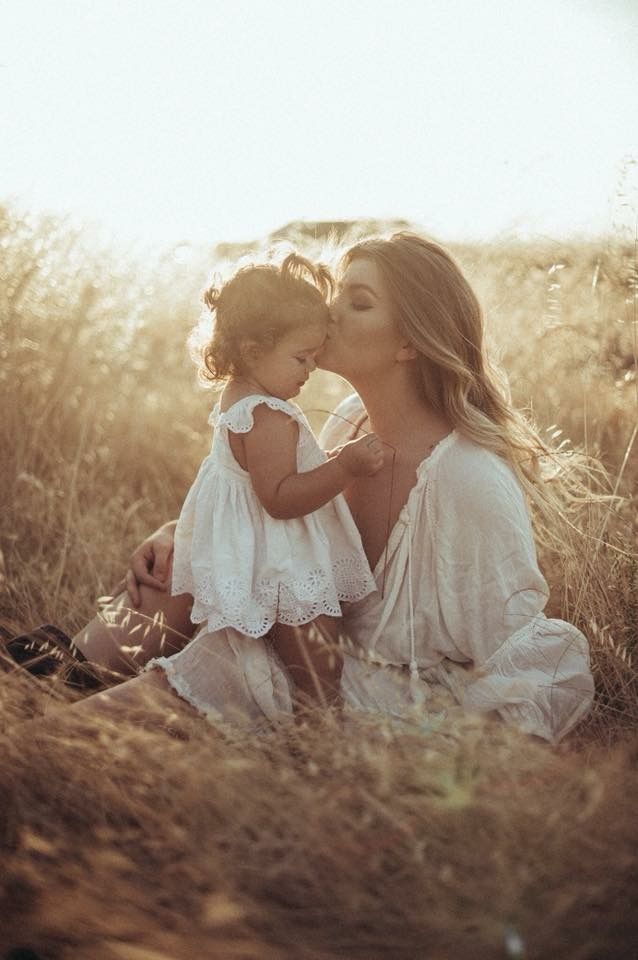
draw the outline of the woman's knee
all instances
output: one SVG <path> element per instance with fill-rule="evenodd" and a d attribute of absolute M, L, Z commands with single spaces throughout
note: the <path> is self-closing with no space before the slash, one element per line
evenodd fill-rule
<path fill-rule="evenodd" d="M 107 718 L 112 720 L 167 725 L 167 720 L 177 713 L 189 717 L 197 716 L 196 711 L 174 691 L 161 669 L 152 669 L 128 680 L 117 686 L 92 695 L 74 704 L 71 709 L 86 717 Z"/>
<path fill-rule="evenodd" d="M 124 676 L 132 676 L 153 657 L 161 655 L 168 656 L 181 650 L 191 638 L 195 628 L 189 619 L 193 599 L 188 595 L 172 596 L 145 586 L 141 590 L 141 602 L 139 607 L 132 607 L 128 593 L 120 594 L 103 607 L 98 614 L 74 639 L 75 644 L 87 660 L 111 670 L 119 671 Z"/>

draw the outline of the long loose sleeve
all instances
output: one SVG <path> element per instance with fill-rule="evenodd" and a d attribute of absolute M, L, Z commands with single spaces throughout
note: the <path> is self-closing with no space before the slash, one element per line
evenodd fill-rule
<path fill-rule="evenodd" d="M 548 597 L 547 585 L 538 568 L 530 521 L 523 494 L 510 467 L 497 456 L 462 439 L 438 462 L 430 491 L 431 517 L 441 648 L 451 648 L 474 665 L 461 702 L 467 710 L 494 711 L 529 732 L 554 742 L 566 734 L 589 710 L 594 696 L 587 641 L 581 632 L 565 621 L 546 618 L 543 611 Z"/>

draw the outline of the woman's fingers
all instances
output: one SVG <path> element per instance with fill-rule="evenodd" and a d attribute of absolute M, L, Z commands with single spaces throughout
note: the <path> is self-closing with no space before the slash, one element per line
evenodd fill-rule
<path fill-rule="evenodd" d="M 125 577 L 125 588 L 130 597 L 134 607 L 139 607 L 141 600 L 140 585 L 145 585 L 162 592 L 166 592 L 167 587 L 165 582 L 158 579 L 146 570 L 138 572 L 134 567 L 128 570 Z"/>
<path fill-rule="evenodd" d="M 124 586 L 130 598 L 132 605 L 137 608 L 140 605 L 141 597 L 137 580 L 132 569 L 129 569 L 126 574 L 124 581 Z"/>
<path fill-rule="evenodd" d="M 148 565 L 147 569 L 152 572 L 152 577 L 158 582 L 162 583 L 164 590 L 169 576 L 171 565 L 173 546 L 172 541 L 170 544 L 156 542 L 153 547 L 153 556 L 152 563 Z"/>
<path fill-rule="evenodd" d="M 166 592 L 167 586 L 165 579 L 158 577 L 154 571 L 152 574 L 147 566 L 141 566 L 137 561 L 131 561 L 131 567 L 127 573 L 127 585 L 129 581 L 129 577 L 132 577 L 138 587 L 141 584 Z M 153 571 L 157 568 L 153 566 Z"/>
<path fill-rule="evenodd" d="M 134 552 L 131 558 L 130 565 L 125 577 L 125 587 L 131 599 L 133 606 L 138 607 L 141 601 L 141 596 L 139 588 L 142 584 L 164 592 L 166 588 L 165 577 L 158 575 L 158 571 L 165 569 L 166 560 L 161 557 L 158 563 L 158 555 L 152 545 L 148 544 Z"/>
<path fill-rule="evenodd" d="M 170 580 L 173 548 L 174 524 L 169 523 L 158 529 L 132 553 L 130 564 L 122 586 L 128 594 L 134 607 L 138 607 L 141 602 L 140 586 L 144 585 L 166 593 Z"/>

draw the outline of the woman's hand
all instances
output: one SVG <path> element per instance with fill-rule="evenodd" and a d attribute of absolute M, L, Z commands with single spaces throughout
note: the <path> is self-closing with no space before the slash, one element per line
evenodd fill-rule
<path fill-rule="evenodd" d="M 118 587 L 128 592 L 133 606 L 138 607 L 141 601 L 140 585 L 144 584 L 161 591 L 165 592 L 169 586 L 171 569 L 176 521 L 170 521 L 160 527 L 136 548 L 130 558 L 130 566 L 122 583 Z"/>

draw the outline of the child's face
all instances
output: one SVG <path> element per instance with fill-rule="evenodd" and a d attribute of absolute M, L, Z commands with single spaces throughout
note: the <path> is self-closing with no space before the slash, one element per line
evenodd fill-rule
<path fill-rule="evenodd" d="M 296 396 L 312 371 L 316 368 L 315 357 L 324 344 L 327 328 L 325 324 L 316 324 L 291 331 L 282 337 L 274 347 L 263 352 L 256 358 L 246 363 L 251 377 L 271 395 L 286 400 Z"/>

